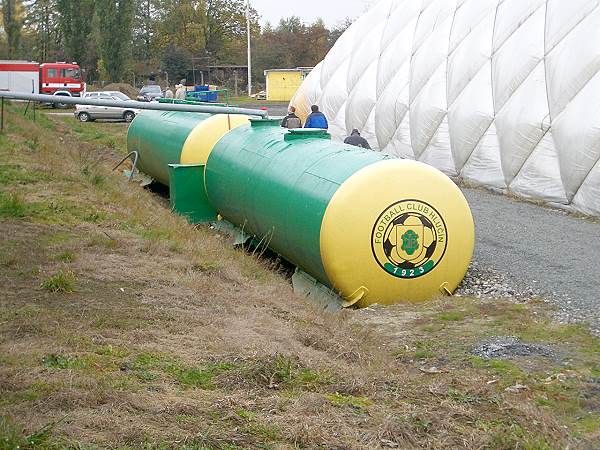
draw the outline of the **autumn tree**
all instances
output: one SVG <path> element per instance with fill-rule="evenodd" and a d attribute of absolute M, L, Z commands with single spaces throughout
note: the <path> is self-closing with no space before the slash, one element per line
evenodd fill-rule
<path fill-rule="evenodd" d="M 135 5 L 134 0 L 96 0 L 95 2 L 98 9 L 99 42 L 100 54 L 103 66 L 112 81 L 122 81 L 125 77 L 125 70 L 130 57 L 130 50 L 132 35 L 132 27 Z"/>
<path fill-rule="evenodd" d="M 89 56 L 94 45 L 94 40 L 92 37 L 92 26 L 95 9 L 95 4 L 94 0 L 56 0 L 56 6 L 58 14 L 58 21 L 59 27 L 62 37 L 65 59 L 72 61 L 76 61 L 85 66 L 92 66 Z"/>
<path fill-rule="evenodd" d="M 4 32 L 6 33 L 7 43 L 7 54 L 9 59 L 15 58 L 19 56 L 19 52 L 21 36 L 21 32 L 23 23 L 22 14 L 22 5 L 20 1 L 16 0 L 3 0 L 2 5 L 2 13 Z"/>
<path fill-rule="evenodd" d="M 27 56 L 31 59 L 37 60 L 42 62 L 49 61 L 58 57 L 60 47 L 61 34 L 58 25 L 59 15 L 57 9 L 57 0 L 30 0 L 22 2 L 26 12 L 23 27 L 25 44 L 30 51 Z"/>
<path fill-rule="evenodd" d="M 164 51 L 162 62 L 162 66 L 168 74 L 168 78 L 173 81 L 173 84 L 186 77 L 191 64 L 191 58 L 192 56 L 190 52 L 184 48 L 178 47 L 172 44 L 170 44 Z"/>
<path fill-rule="evenodd" d="M 330 32 L 323 21 L 319 19 L 309 26 L 305 24 L 297 17 L 294 16 L 281 20 L 275 29 L 268 24 L 264 28 L 255 46 L 253 75 L 256 80 L 264 80 L 264 70 L 271 68 L 289 68 L 314 66 L 323 59 L 333 44 L 330 37 Z"/>
<path fill-rule="evenodd" d="M 161 5 L 156 24 L 156 44 L 158 49 L 162 52 L 170 45 L 186 49 L 194 54 L 200 53 L 204 51 L 206 41 L 204 33 L 206 16 L 205 7 L 205 1 L 191 0 L 162 0 Z"/>
<path fill-rule="evenodd" d="M 61 59 L 79 62 L 87 71 L 89 81 L 94 81 L 98 73 L 103 75 L 99 78 L 120 81 L 132 74 L 144 77 L 166 71 L 171 80 L 184 78 L 195 62 L 238 65 L 246 65 L 246 11 L 245 0 L 1 0 L 4 25 L 0 41 L 5 42 L 10 51 L 2 51 L 13 59 L 18 56 L 43 61 Z M 261 30 L 259 14 L 251 8 L 251 29 L 253 53 L 253 78 L 260 83 L 264 78 L 263 70 L 271 68 L 290 68 L 316 65 L 350 24 L 349 20 L 330 30 L 321 19 L 307 25 L 294 16 L 283 19 L 274 28 L 267 23 Z"/>
<path fill-rule="evenodd" d="M 159 15 L 160 2 L 156 0 L 136 0 L 135 14 L 133 24 L 133 46 L 134 54 L 138 59 L 148 60 L 152 58 L 153 52 L 154 42 L 156 35 L 157 22 Z"/>
<path fill-rule="evenodd" d="M 322 19 L 317 19 L 314 23 L 304 29 L 305 36 L 305 40 L 310 43 L 302 53 L 302 57 L 298 62 L 297 66 L 314 66 L 316 62 L 323 60 L 330 48 L 329 39 L 329 31 L 326 27 Z"/>
<path fill-rule="evenodd" d="M 346 30 L 353 24 L 353 20 L 348 17 L 342 21 L 335 26 L 329 31 L 328 44 L 329 48 L 333 47 L 337 41 Z"/>
<path fill-rule="evenodd" d="M 204 33 L 206 37 L 206 50 L 207 54 L 215 57 L 220 60 L 227 59 L 232 50 L 236 51 L 239 47 L 243 48 L 245 53 L 247 28 L 246 15 L 246 5 L 244 0 L 206 0 L 206 17 Z M 260 35 L 259 14 L 251 7 L 250 14 L 251 35 L 255 37 Z"/>

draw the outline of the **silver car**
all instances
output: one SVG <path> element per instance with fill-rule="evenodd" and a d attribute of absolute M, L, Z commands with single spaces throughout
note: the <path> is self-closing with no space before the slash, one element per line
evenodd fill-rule
<path fill-rule="evenodd" d="M 86 122 L 93 121 L 97 119 L 120 119 L 130 123 L 140 111 L 134 108 L 109 107 L 84 105 L 77 105 L 74 113 L 76 118 L 82 122 Z M 86 99 L 124 101 L 133 101 L 126 95 L 117 91 L 102 91 L 98 92 L 86 92 L 82 97 Z"/>

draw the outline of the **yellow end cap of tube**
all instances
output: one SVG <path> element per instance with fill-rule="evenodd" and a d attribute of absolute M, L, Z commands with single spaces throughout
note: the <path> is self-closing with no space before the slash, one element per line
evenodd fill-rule
<path fill-rule="evenodd" d="M 231 130 L 247 123 L 249 123 L 250 117 L 245 115 L 223 114 L 217 114 L 199 123 L 192 131 L 186 140 L 183 147 L 180 159 L 180 164 L 206 164 L 212 150 L 217 143 L 222 138 Z"/>
<path fill-rule="evenodd" d="M 454 292 L 466 274 L 474 249 L 474 225 L 471 211 L 460 189 L 445 175 L 433 167 L 418 162 L 405 160 L 385 160 L 362 169 L 345 181 L 333 196 L 326 210 L 321 228 L 320 245 L 322 262 L 332 287 L 348 301 L 362 308 L 375 303 L 386 304 L 421 301 Z M 363 292 L 359 298 L 356 292 Z"/>

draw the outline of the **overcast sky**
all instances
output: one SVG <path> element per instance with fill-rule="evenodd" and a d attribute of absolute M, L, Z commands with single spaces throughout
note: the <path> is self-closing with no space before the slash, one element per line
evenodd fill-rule
<path fill-rule="evenodd" d="M 250 0 L 251 4 L 258 12 L 261 16 L 261 23 L 269 22 L 273 25 L 277 24 L 281 18 L 285 18 L 294 15 L 300 17 L 303 22 L 312 22 L 320 17 L 324 20 L 327 26 L 334 26 L 341 22 L 347 17 L 354 18 L 360 16 L 374 0 L 260 0 Z"/>

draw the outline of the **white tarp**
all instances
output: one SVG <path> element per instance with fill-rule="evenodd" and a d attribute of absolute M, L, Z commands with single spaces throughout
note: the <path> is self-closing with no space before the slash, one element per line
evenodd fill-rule
<path fill-rule="evenodd" d="M 505 190 L 521 196 L 572 205 L 577 211 L 600 216 L 600 0 L 381 0 L 347 30 L 324 60 L 307 78 L 291 103 L 305 116 L 312 104 L 318 104 L 329 119 L 333 136 L 341 141 L 353 128 L 358 128 L 376 150 L 404 158 L 415 158 L 468 181 Z"/>

